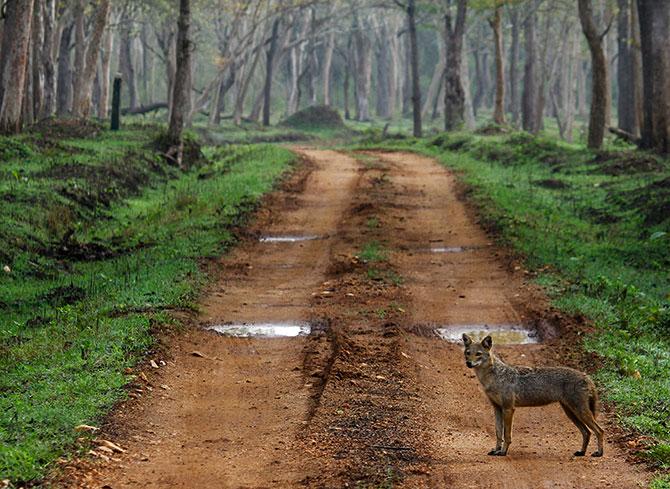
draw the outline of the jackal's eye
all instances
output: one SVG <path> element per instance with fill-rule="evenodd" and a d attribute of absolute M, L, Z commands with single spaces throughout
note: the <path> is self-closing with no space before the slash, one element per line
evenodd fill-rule
<path fill-rule="evenodd" d="M 481 357 L 482 355 L 482 353 L 481 352 L 477 352 L 476 355 L 477 357 Z"/>

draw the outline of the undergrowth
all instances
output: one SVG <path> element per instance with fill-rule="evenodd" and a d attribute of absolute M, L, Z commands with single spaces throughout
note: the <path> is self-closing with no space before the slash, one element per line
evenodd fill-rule
<path fill-rule="evenodd" d="M 186 172 L 174 167 L 154 152 L 150 143 L 156 138 L 150 130 L 106 132 L 84 139 L 62 139 L 38 146 L 28 133 L 20 138 L 0 139 L 0 151 L 4 157 L 0 174 L 0 313 L 0 480 L 9 479 L 16 484 L 39 480 L 52 462 L 74 444 L 76 424 L 95 424 L 125 393 L 123 388 L 129 379 L 123 372 L 154 347 L 156 331 L 173 323 L 170 311 L 195 309 L 197 294 L 206 279 L 199 260 L 218 255 L 234 241 L 234 231 L 293 161 L 290 151 L 266 145 L 233 146 L 204 149 L 206 159 Z"/>
<path fill-rule="evenodd" d="M 645 456 L 660 468 L 670 469 L 670 278 L 670 160 L 621 146 L 594 153 L 579 146 L 519 133 L 491 136 L 456 133 L 421 139 L 368 141 L 362 146 L 413 151 L 435 157 L 443 164 L 457 171 L 469 187 L 470 198 L 478 204 L 483 221 L 506 243 L 525 256 L 528 266 L 538 272 L 538 282 L 544 286 L 557 306 L 566 312 L 589 317 L 597 327 L 596 332 L 585 339 L 583 347 L 603 358 L 603 367 L 594 375 L 605 391 L 605 399 L 616 404 L 621 424 L 654 440 L 647 444 Z M 656 480 L 654 487 L 668 487 L 668 478 Z"/>

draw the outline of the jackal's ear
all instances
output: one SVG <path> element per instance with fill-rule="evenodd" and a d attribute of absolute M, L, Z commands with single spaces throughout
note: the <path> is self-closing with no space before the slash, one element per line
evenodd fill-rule
<path fill-rule="evenodd" d="M 463 333 L 462 338 L 465 346 L 467 347 L 471 345 L 473 341 L 472 340 L 467 334 Z"/>
<path fill-rule="evenodd" d="M 492 346 L 492 338 L 489 334 L 489 336 L 486 336 L 481 342 L 482 348 L 483 346 L 486 350 L 490 350 Z"/>

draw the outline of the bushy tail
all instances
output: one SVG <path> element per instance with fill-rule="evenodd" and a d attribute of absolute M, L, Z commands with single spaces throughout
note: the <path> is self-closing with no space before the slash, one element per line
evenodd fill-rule
<path fill-rule="evenodd" d="M 592 386 L 589 397 L 589 407 L 594 417 L 595 419 L 600 409 L 598 394 L 594 386 Z"/>

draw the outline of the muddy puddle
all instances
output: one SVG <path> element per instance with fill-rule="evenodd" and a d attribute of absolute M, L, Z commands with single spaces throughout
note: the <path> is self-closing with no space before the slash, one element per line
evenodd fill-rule
<path fill-rule="evenodd" d="M 298 322 L 288 323 L 287 323 L 227 324 L 207 326 L 205 329 L 212 331 L 225 336 L 244 338 L 255 337 L 265 338 L 284 337 L 293 337 L 309 335 L 311 331 L 311 327 L 308 323 Z"/>
<path fill-rule="evenodd" d="M 491 336 L 494 344 L 504 345 L 525 344 L 539 343 L 539 338 L 535 331 L 525 327 L 516 325 L 456 325 L 436 329 L 436 332 L 440 338 L 452 342 L 462 342 L 462 335 L 467 334 L 476 341 L 480 341 L 487 336 Z"/>
<path fill-rule="evenodd" d="M 259 241 L 263 243 L 294 243 L 298 242 L 311 241 L 316 240 L 321 238 L 316 235 L 280 235 L 278 236 L 265 236 L 260 238 Z"/>
<path fill-rule="evenodd" d="M 483 249 L 485 246 L 439 246 L 435 245 L 430 247 L 423 250 L 422 251 L 430 253 L 458 253 L 469 252 Z"/>

